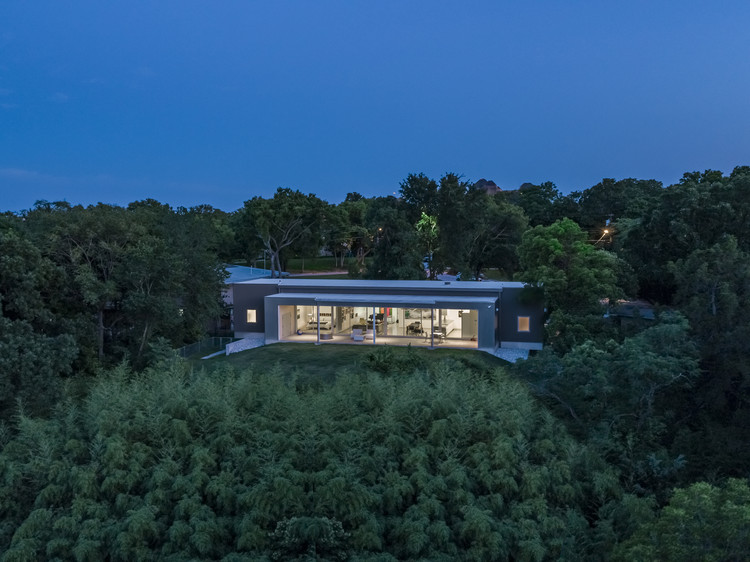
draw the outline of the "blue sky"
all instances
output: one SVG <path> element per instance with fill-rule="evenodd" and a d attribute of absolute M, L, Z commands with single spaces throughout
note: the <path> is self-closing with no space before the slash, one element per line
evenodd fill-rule
<path fill-rule="evenodd" d="M 22 211 L 39 199 L 123 204 L 150 197 L 178 207 L 206 203 L 230 212 L 255 195 L 270 196 L 277 186 L 292 187 L 337 203 L 351 190 L 368 196 L 393 194 L 406 174 L 419 171 L 436 178 L 451 170 L 471 180 L 486 178 L 509 190 L 525 182 L 554 181 L 563 192 L 586 189 L 606 177 L 633 177 L 675 183 L 683 172 L 711 168 L 729 172 L 736 165 L 750 165 L 750 1 L 705 2 L 443 1 L 176 1 L 4 0 L 0 5 L 0 210 Z"/>

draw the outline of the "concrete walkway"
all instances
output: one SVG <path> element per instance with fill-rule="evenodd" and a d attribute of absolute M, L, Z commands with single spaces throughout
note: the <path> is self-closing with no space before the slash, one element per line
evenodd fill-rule
<path fill-rule="evenodd" d="M 494 354 L 497 357 L 507 361 L 513 363 L 520 359 L 528 359 L 529 354 L 529 350 L 520 349 L 502 348 L 498 348 Z"/>

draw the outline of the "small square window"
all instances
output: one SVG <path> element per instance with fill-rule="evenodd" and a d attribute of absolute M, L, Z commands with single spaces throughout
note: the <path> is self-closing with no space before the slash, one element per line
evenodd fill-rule
<path fill-rule="evenodd" d="M 247 323 L 256 323 L 257 321 L 257 313 L 255 309 L 247 309 Z"/>
<path fill-rule="evenodd" d="M 518 316 L 518 332 L 530 332 L 530 317 L 526 316 Z"/>

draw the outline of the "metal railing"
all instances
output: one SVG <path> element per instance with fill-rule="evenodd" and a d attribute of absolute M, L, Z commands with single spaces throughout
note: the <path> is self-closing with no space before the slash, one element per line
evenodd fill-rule
<path fill-rule="evenodd" d="M 209 337 L 194 343 L 182 347 L 176 350 L 178 355 L 183 358 L 197 354 L 205 350 L 211 350 L 216 351 L 220 349 L 224 349 L 226 345 L 236 340 L 238 338 L 230 337 Z"/>

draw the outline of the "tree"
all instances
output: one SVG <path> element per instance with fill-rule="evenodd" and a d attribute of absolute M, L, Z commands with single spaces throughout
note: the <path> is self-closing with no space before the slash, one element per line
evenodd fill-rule
<path fill-rule="evenodd" d="M 438 184 L 433 180 L 421 173 L 419 174 L 409 174 L 405 180 L 401 182 L 399 191 L 407 207 L 410 221 L 414 222 L 418 221 L 422 213 L 432 216 L 436 214 L 438 209 Z"/>
<path fill-rule="evenodd" d="M 670 186 L 662 191 L 657 205 L 647 211 L 628 231 L 627 236 L 618 244 L 621 248 L 620 255 L 630 263 L 638 277 L 641 295 L 665 304 L 670 304 L 677 289 L 673 273 L 668 264 L 685 258 L 696 249 L 706 249 L 721 241 L 726 235 L 734 235 L 740 249 L 746 252 L 750 250 L 750 174 L 744 167 L 739 167 L 727 178 L 719 172 L 710 170 L 686 174 L 678 184 Z"/>
<path fill-rule="evenodd" d="M 495 196 L 489 196 L 481 191 L 471 189 L 467 197 L 470 214 L 474 217 L 471 227 L 468 245 L 468 265 L 477 280 L 484 268 L 492 267 L 500 269 L 508 276 L 512 276 L 519 264 L 516 249 L 527 226 L 527 221 L 520 209 Z"/>
<path fill-rule="evenodd" d="M 675 303 L 687 317 L 700 348 L 704 373 L 692 398 L 694 411 L 699 414 L 690 420 L 690 428 L 695 431 L 692 442 L 705 444 L 695 449 L 702 452 L 700 465 L 706 470 L 710 466 L 724 474 L 733 475 L 743 474 L 750 459 L 745 444 L 750 436 L 748 430 L 750 418 L 750 354 L 747 343 L 750 339 L 750 324 L 747 319 L 747 311 L 750 306 L 750 255 L 740 250 L 734 236 L 727 236 L 722 240 L 708 249 L 696 249 L 686 258 L 671 264 L 677 287 Z M 714 433 L 716 437 L 706 439 Z"/>
<path fill-rule="evenodd" d="M 424 278 L 424 270 L 422 266 L 422 256 L 418 250 L 417 233 L 414 226 L 409 222 L 406 212 L 394 197 L 376 198 L 369 207 L 366 222 L 372 226 L 373 240 L 373 251 L 372 260 L 367 266 L 365 276 L 371 279 L 417 279 Z"/>
<path fill-rule="evenodd" d="M 55 285 L 44 290 L 48 308 L 56 313 L 60 331 L 74 335 L 80 352 L 77 367 L 93 371 L 98 363 L 115 356 L 120 360 L 126 352 L 144 364 L 144 354 L 154 340 L 165 336 L 173 345 L 201 337 L 209 320 L 218 316 L 221 286 L 225 273 L 214 251 L 216 240 L 213 236 L 213 227 L 206 218 L 208 212 L 180 210 L 176 213 L 168 206 L 153 200 L 133 202 L 126 208 L 101 204 L 88 207 L 61 205 L 39 205 L 25 215 L 24 228 L 41 252 L 42 257 L 56 267 Z"/>
<path fill-rule="evenodd" d="M 398 364 L 412 363 L 412 368 L 376 373 L 361 364 L 350 373 L 340 372 L 331 383 L 306 380 L 301 370 L 316 354 L 312 348 L 289 371 L 301 371 L 288 380 L 282 367 L 239 372 L 225 365 L 217 371 L 198 369 L 183 361 L 166 362 L 136 375 L 124 364 L 93 379 L 84 400 L 67 400 L 48 420 L 19 415 L 15 434 L 0 431 L 0 548 L 4 562 L 17 559 L 172 560 L 212 559 L 239 560 L 305 560 L 310 558 L 380 560 L 602 560 L 607 554 L 594 529 L 608 524 L 622 493 L 613 470 L 567 432 L 520 383 L 506 376 L 494 361 L 439 357 L 432 352 L 403 349 L 393 351 Z M 625 537 L 615 533 L 612 542 Z"/>
<path fill-rule="evenodd" d="M 28 240 L 24 232 L 15 228 L 21 223 L 3 220 L 0 224 L 0 423 L 16 415 L 19 402 L 23 411 L 31 415 L 46 415 L 58 400 L 62 387 L 61 377 L 70 374 L 73 361 L 78 356 L 78 349 L 72 337 L 61 330 L 64 324 L 50 308 L 50 303 L 46 296 L 53 292 L 56 285 L 55 279 L 62 273 Z"/>
<path fill-rule="evenodd" d="M 349 229 L 348 234 L 349 238 L 348 243 L 349 249 L 355 257 L 355 261 L 349 266 L 349 275 L 353 277 L 360 277 L 365 271 L 365 258 L 372 251 L 374 236 L 372 232 L 372 226 L 368 227 L 367 221 L 368 211 L 372 201 L 363 197 L 357 193 L 348 193 L 344 202 L 337 207 L 346 213 Z"/>
<path fill-rule="evenodd" d="M 429 277 L 432 281 L 436 279 L 437 272 L 432 265 L 433 255 L 437 248 L 437 243 L 439 239 L 439 229 L 436 217 L 428 215 L 423 211 L 421 217 L 416 224 L 417 233 L 420 244 L 420 250 L 423 250 L 424 254 L 427 258 Z"/>
<path fill-rule="evenodd" d="M 334 258 L 334 265 L 344 268 L 344 258 L 352 247 L 353 227 L 350 221 L 350 216 L 343 202 L 341 205 L 337 206 L 332 205 L 327 208 L 327 212 L 325 224 L 325 230 L 323 234 L 323 238 L 326 249 L 331 252 Z"/>
<path fill-rule="evenodd" d="M 525 183 L 521 185 L 518 191 L 518 204 L 527 216 L 531 226 L 543 225 L 547 225 L 551 224 L 560 218 L 554 213 L 554 203 L 561 196 L 555 184 L 548 181 L 537 186 L 529 183 Z"/>
<path fill-rule="evenodd" d="M 658 493 L 662 494 L 674 484 L 678 471 L 685 465 L 684 452 L 671 452 L 679 429 L 677 422 L 693 409 L 685 396 L 699 378 L 698 350 L 691 340 L 687 320 L 677 313 L 661 317 L 659 323 L 620 343 L 610 340 L 600 345 L 591 341 L 575 346 L 560 359 L 547 352 L 537 359 L 521 363 L 515 369 L 539 395 L 548 400 L 568 424 L 571 431 L 599 450 L 600 454 L 619 469 L 625 490 L 641 495 Z"/>
<path fill-rule="evenodd" d="M 586 234 L 573 220 L 563 219 L 547 227 L 538 226 L 525 232 L 518 250 L 521 272 L 517 275 L 518 279 L 543 288 L 550 318 L 547 330 L 554 344 L 561 350 L 568 348 L 577 343 L 581 343 L 601 327 L 603 310 L 602 301 L 608 298 L 612 303 L 623 294 L 618 284 L 618 271 L 621 265 L 615 255 L 588 244 Z"/>
<path fill-rule="evenodd" d="M 471 184 L 454 173 L 447 173 L 440 179 L 437 197 L 437 221 L 440 229 L 439 250 L 434 258 L 436 270 L 441 271 L 449 267 L 460 271 L 468 271 L 468 249 L 469 239 L 473 218 L 467 210 L 466 197 Z"/>
<path fill-rule="evenodd" d="M 730 479 L 716 486 L 707 482 L 697 482 L 686 488 L 676 489 L 669 502 L 657 515 L 656 519 L 644 522 L 632 537 L 617 547 L 613 559 L 619 561 L 642 560 L 660 560 L 666 562 L 680 562 L 685 560 L 718 561 L 736 561 L 745 560 L 750 549 L 750 490 L 746 480 Z"/>
<path fill-rule="evenodd" d="M 621 218 L 636 218 L 641 217 L 658 203 L 663 188 L 661 182 L 654 180 L 640 180 L 629 178 L 617 181 L 611 178 L 605 178 L 599 183 L 583 191 L 578 200 L 580 212 L 579 224 L 585 229 L 592 231 L 599 232 L 611 222 Z"/>
<path fill-rule="evenodd" d="M 272 199 L 256 197 L 245 202 L 244 207 L 240 212 L 241 239 L 251 246 L 259 239 L 264 250 L 268 252 L 271 262 L 272 277 L 279 277 L 282 272 L 281 255 L 283 251 L 302 239 L 314 240 L 319 239 L 323 219 L 324 203 L 314 195 L 304 195 L 300 191 L 287 188 L 278 188 Z"/>
<path fill-rule="evenodd" d="M 0 422 L 8 420 L 17 413 L 17 405 L 28 415 L 38 416 L 48 414 L 60 398 L 62 391 L 62 377 L 69 375 L 78 350 L 72 336 L 65 334 L 50 336 L 35 331 L 28 322 L 20 320 L 13 321 L 1 315 L 0 309 L 0 378 Z"/>
<path fill-rule="evenodd" d="M 53 315 L 49 308 L 50 303 L 45 301 L 44 295 L 53 292 L 54 279 L 61 274 L 50 260 L 45 258 L 24 232 L 17 227 L 22 225 L 9 223 L 0 224 L 0 305 L 4 316 L 12 320 L 24 320 L 41 330 L 51 330 L 54 325 Z"/>

